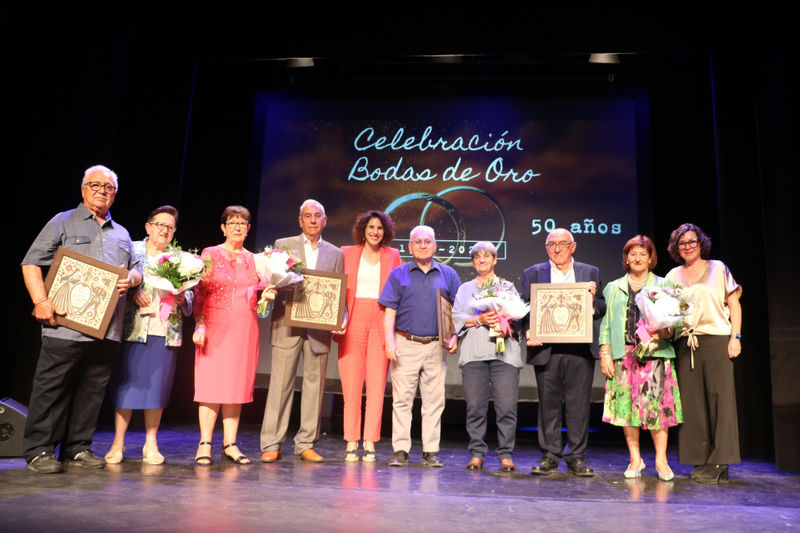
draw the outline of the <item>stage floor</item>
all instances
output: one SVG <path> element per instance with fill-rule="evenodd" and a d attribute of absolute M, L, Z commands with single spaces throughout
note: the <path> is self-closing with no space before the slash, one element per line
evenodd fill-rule
<path fill-rule="evenodd" d="M 670 460 L 677 479 L 667 483 L 657 480 L 651 449 L 645 452 L 646 469 L 642 480 L 625 480 L 621 474 L 627 463 L 627 451 L 621 443 L 590 445 L 586 460 L 597 472 L 594 478 L 578 478 L 567 474 L 563 462 L 559 473 L 542 479 L 528 473 L 540 454 L 527 442 L 514 453 L 519 473 L 500 475 L 496 458 L 487 456 L 486 471 L 473 473 L 462 469 L 469 459 L 465 441 L 443 440 L 440 455 L 446 467 L 432 470 L 420 466 L 421 451 L 415 439 L 408 468 L 389 468 L 386 463 L 392 454 L 389 440 L 378 442 L 378 464 L 343 462 L 344 444 L 340 436 L 323 436 L 316 449 L 327 459 L 323 464 L 308 464 L 292 457 L 291 445 L 284 449 L 284 458 L 275 464 L 258 463 L 258 426 L 245 426 L 240 433 L 241 449 L 255 461 L 250 467 L 219 462 L 221 435 L 215 434 L 213 466 L 201 468 L 193 462 L 198 435 L 194 427 L 164 427 L 159 435 L 160 450 L 168 460 L 163 466 L 143 465 L 139 456 L 144 433 L 137 429 L 129 433 L 125 463 L 101 470 L 70 469 L 58 475 L 39 475 L 26 471 L 24 459 L 0 459 L 0 531 L 184 531 L 189 532 L 288 531 L 397 532 L 426 531 L 480 532 L 505 531 L 720 531 L 726 532 L 800 530 L 800 475 L 777 472 L 773 463 L 748 460 L 731 468 L 731 483 L 720 485 L 698 485 L 688 480 L 689 467 L 677 464 L 676 450 L 670 449 Z M 97 433 L 93 448 L 100 456 L 106 452 L 114 435 L 106 428 Z"/>

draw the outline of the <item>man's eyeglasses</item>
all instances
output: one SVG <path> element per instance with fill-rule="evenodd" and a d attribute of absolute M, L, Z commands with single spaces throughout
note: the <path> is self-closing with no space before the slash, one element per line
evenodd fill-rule
<path fill-rule="evenodd" d="M 110 193 L 114 193 L 117 188 L 115 185 L 108 183 L 105 184 L 97 182 L 89 182 L 85 184 L 88 186 L 92 192 L 98 192 L 101 188 L 105 190 L 105 192 Z"/>
<path fill-rule="evenodd" d="M 687 248 L 692 249 L 698 246 L 699 239 L 698 238 L 694 238 L 686 241 L 679 241 L 678 243 L 678 247 L 681 248 Z"/>
<path fill-rule="evenodd" d="M 574 241 L 570 242 L 564 241 L 559 241 L 557 242 L 546 242 L 545 245 L 547 249 L 558 250 L 562 248 L 566 248 L 572 245 Z"/>

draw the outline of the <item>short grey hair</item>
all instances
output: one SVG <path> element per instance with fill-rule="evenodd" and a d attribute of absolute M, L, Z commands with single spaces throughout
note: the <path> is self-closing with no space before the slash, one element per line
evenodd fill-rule
<path fill-rule="evenodd" d="M 434 243 L 436 239 L 434 230 L 430 227 L 425 225 L 418 225 L 411 230 L 409 237 L 409 241 L 413 241 L 415 233 L 422 232 L 422 231 L 429 232 L 433 238 Z"/>
<path fill-rule="evenodd" d="M 106 176 L 112 180 L 117 192 L 119 191 L 118 178 L 115 172 L 105 166 L 101 165 L 95 165 L 88 168 L 84 173 L 82 181 L 81 186 L 82 187 L 86 186 L 88 181 L 89 176 L 97 172 L 102 172 Z"/>
<path fill-rule="evenodd" d="M 306 199 L 301 205 L 299 211 L 299 215 L 302 216 L 303 209 L 308 206 L 318 206 L 321 211 L 323 216 L 326 216 L 325 209 L 323 205 L 319 202 L 313 199 Z"/>
<path fill-rule="evenodd" d="M 497 249 L 495 245 L 491 242 L 487 241 L 477 241 L 470 249 L 470 255 L 472 259 L 481 252 L 486 252 L 490 253 L 493 257 L 497 258 Z"/>

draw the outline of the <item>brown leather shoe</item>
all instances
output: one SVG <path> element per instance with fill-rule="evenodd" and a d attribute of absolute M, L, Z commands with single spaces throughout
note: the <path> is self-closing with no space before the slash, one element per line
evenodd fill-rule
<path fill-rule="evenodd" d="M 308 448 L 299 454 L 300 459 L 304 461 L 315 463 L 320 463 L 324 461 L 324 458 L 320 455 L 312 448 Z"/>
<path fill-rule="evenodd" d="M 466 470 L 471 471 L 479 471 L 483 469 L 484 459 L 477 457 L 472 457 L 465 467 Z"/>
<path fill-rule="evenodd" d="M 272 450 L 265 451 L 261 456 L 260 461 L 266 463 L 272 463 L 278 461 L 281 457 L 281 449 L 280 448 Z"/>
<path fill-rule="evenodd" d="M 502 459 L 500 462 L 501 466 L 500 471 L 503 472 L 512 472 L 516 471 L 516 468 L 514 463 L 512 459 L 508 458 L 506 459 Z"/>

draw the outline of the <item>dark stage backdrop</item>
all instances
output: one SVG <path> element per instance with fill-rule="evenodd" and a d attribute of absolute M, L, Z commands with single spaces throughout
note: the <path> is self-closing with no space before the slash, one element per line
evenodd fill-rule
<path fill-rule="evenodd" d="M 255 112 L 256 150 L 261 149 L 260 189 L 256 227 L 256 246 L 260 248 L 280 237 L 298 234 L 298 207 L 305 198 L 315 198 L 324 204 L 329 221 L 323 238 L 339 246 L 352 243 L 351 230 L 356 214 L 372 208 L 389 212 L 396 224 L 395 243 L 404 260 L 411 260 L 407 242 L 411 228 L 422 223 L 435 228 L 438 245 L 437 259 L 456 268 L 463 282 L 474 277 L 469 257 L 470 246 L 480 240 L 492 241 L 498 248 L 497 274 L 515 282 L 518 289 L 523 268 L 548 259 L 543 244 L 548 232 L 559 226 L 569 229 L 578 243 L 576 259 L 598 265 L 605 281 L 621 276 L 620 254 L 625 241 L 639 231 L 638 189 L 640 178 L 637 169 L 649 163 L 637 160 L 637 104 L 635 96 L 596 98 L 314 98 L 265 91 L 256 98 Z M 461 375 L 455 354 L 448 357 L 448 390 L 451 396 L 460 396 Z M 270 372 L 269 336 L 262 335 L 259 373 Z M 533 372 L 525 369 L 521 398 L 535 399 Z M 596 399 L 602 398 L 603 379 L 598 370 L 595 383 Z M 337 365 L 329 365 L 328 377 L 338 385 Z"/>

